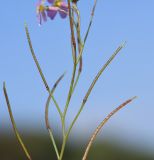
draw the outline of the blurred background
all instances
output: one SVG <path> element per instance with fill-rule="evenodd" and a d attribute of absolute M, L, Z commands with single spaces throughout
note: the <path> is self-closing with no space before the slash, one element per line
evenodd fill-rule
<path fill-rule="evenodd" d="M 154 44 L 154 11 L 154 0 L 142 1 L 125 1 L 119 0 L 115 1 L 99 0 L 97 6 L 93 24 L 85 47 L 83 59 L 83 71 L 68 111 L 67 118 L 67 125 L 69 125 L 77 112 L 84 96 L 95 75 L 117 47 L 124 41 L 128 41 L 126 46 L 107 69 L 97 83 L 84 109 L 72 131 L 65 154 L 65 160 L 77 160 L 81 159 L 88 141 L 94 130 L 110 111 L 129 98 L 135 96 L 139 96 L 134 102 L 130 104 L 113 117 L 104 127 L 94 144 L 89 155 L 89 159 L 106 160 L 154 160 L 154 128 L 153 124 L 154 118 L 154 100 Z M 50 87 L 65 70 L 67 73 L 65 77 L 55 92 L 55 96 L 63 110 L 65 104 L 72 72 L 72 65 L 70 42 L 69 19 L 61 20 L 58 14 L 53 22 L 49 20 L 39 28 L 36 17 L 36 5 L 37 1 L 27 1 L 15 0 L 13 1 L 2 1 L 0 12 L 1 17 L 0 32 L 0 134 L 0 160 L 7 160 L 26 159 L 14 135 L 8 113 L 2 88 L 3 81 L 5 80 L 15 120 L 19 131 L 26 145 L 29 149 L 33 159 L 55 159 L 55 154 L 45 127 L 44 114 L 45 104 L 48 96 L 37 70 L 30 53 L 24 29 L 24 22 L 28 24 L 31 37 L 36 54 Z M 90 16 L 90 12 L 93 5 L 93 1 L 80 1 L 78 4 L 81 14 L 81 18 L 82 36 L 86 31 Z M 59 117 L 53 103 L 51 103 L 50 110 L 50 119 L 59 147 L 61 144 L 61 127 Z"/>

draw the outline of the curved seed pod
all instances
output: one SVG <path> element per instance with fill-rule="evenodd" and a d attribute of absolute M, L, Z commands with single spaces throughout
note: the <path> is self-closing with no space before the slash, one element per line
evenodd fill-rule
<path fill-rule="evenodd" d="M 134 97 L 130 99 L 129 99 L 123 103 L 107 115 L 107 116 L 100 124 L 96 129 L 90 139 L 88 144 L 86 148 L 86 150 L 82 159 L 82 160 L 86 160 L 90 149 L 92 145 L 98 134 L 102 128 L 112 116 L 116 113 L 121 109 L 131 102 L 136 98 L 138 98 L 136 96 Z"/>

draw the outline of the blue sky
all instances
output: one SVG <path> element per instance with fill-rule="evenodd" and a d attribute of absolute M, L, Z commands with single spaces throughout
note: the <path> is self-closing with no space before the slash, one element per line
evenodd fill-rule
<path fill-rule="evenodd" d="M 97 72 L 113 52 L 123 41 L 127 41 L 127 45 L 116 58 L 99 80 L 91 95 L 87 104 L 80 118 L 74 128 L 74 133 L 78 132 L 80 133 L 85 132 L 89 135 L 105 116 L 107 113 L 127 99 L 133 96 L 139 96 L 136 100 L 112 118 L 106 126 L 101 134 L 103 136 L 107 136 L 109 132 L 126 141 L 137 142 L 140 146 L 144 144 L 144 146 L 153 150 L 154 146 L 154 129 L 153 125 L 154 117 L 154 82 L 154 19 L 153 21 L 154 14 L 153 10 L 154 6 L 154 0 L 142 1 L 124 1 L 120 0 L 114 1 L 110 1 L 98 0 L 98 3 L 93 24 L 85 47 L 83 59 L 83 72 L 79 83 L 76 92 L 73 97 L 73 101 L 70 106 L 67 121 L 69 124 L 78 109 L 84 95 Z M 10 128 L 10 123 L 2 90 L 2 83 L 5 79 L 14 115 L 18 126 L 27 130 L 35 126 L 45 131 L 44 118 L 44 105 L 48 95 L 43 85 L 30 54 L 24 30 L 24 22 L 27 22 L 35 51 L 48 82 L 51 87 L 59 75 L 66 71 L 68 71 L 63 81 L 59 86 L 55 94 L 62 108 L 63 108 L 68 90 L 68 83 L 71 77 L 71 69 L 72 65 L 71 56 L 69 23 L 68 19 L 62 20 L 57 16 L 54 21 L 49 21 L 40 27 L 37 24 L 35 9 L 36 1 L 27 1 L 16 0 L 12 1 L 5 1 L 1 2 L 1 8 L 0 13 L 1 17 L 0 34 L 0 82 L 1 86 L 0 97 L 0 118 L 2 128 Z M 79 8 L 81 12 L 81 19 L 82 35 L 84 35 L 89 19 L 93 1 L 79 1 Z M 51 121 L 53 121 L 58 131 L 60 127 L 57 127 L 58 118 L 55 108 L 50 111 L 51 117 Z"/>

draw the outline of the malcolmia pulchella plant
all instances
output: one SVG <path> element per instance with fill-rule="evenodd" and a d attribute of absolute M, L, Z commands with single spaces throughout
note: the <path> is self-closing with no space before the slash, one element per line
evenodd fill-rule
<path fill-rule="evenodd" d="M 71 99 L 80 78 L 82 71 L 82 58 L 85 45 L 91 28 L 96 7 L 97 3 L 97 0 L 94 0 L 94 5 L 93 5 L 90 17 L 90 21 L 84 36 L 81 36 L 80 32 L 81 28 L 80 29 L 81 24 L 80 19 L 80 11 L 78 7 L 79 0 L 67 0 L 67 3 L 63 0 L 39 0 L 36 9 L 38 21 L 41 26 L 43 22 L 46 22 L 48 18 L 52 20 L 56 17 L 57 13 L 59 13 L 60 17 L 63 19 L 69 18 L 70 26 L 70 39 L 72 51 L 72 62 L 73 60 L 72 75 L 69 90 L 64 109 L 62 110 L 54 96 L 54 92 L 56 88 L 65 75 L 65 73 L 60 76 L 55 83 L 52 88 L 50 88 L 43 73 L 38 61 L 36 55 L 35 55 L 27 25 L 25 23 L 25 30 L 28 42 L 32 57 L 36 65 L 45 87 L 48 93 L 48 97 L 45 106 L 45 119 L 46 127 L 52 142 L 56 154 L 57 160 L 62 160 L 64 156 L 64 153 L 69 136 L 72 129 L 79 116 L 84 108 L 87 101 L 96 83 L 101 75 L 125 45 L 125 42 L 117 48 L 108 60 L 97 73 L 84 97 L 82 102 L 76 115 L 67 130 L 66 125 L 66 119 L 67 113 Z M 59 114 L 61 120 L 62 130 L 62 138 L 63 136 L 61 148 L 58 148 L 51 128 L 49 122 L 48 114 L 50 101 L 52 100 Z M 134 97 L 129 99 L 120 105 L 111 112 L 106 117 L 98 126 L 92 135 L 88 143 L 82 158 L 82 160 L 86 160 L 90 149 L 99 132 L 109 119 L 117 112 L 124 107 L 129 103 L 137 97 Z M 8 109 L 13 128 L 18 141 L 22 148 L 24 152 L 27 159 L 32 160 L 32 158 L 29 153 L 21 138 L 16 126 L 11 109 L 11 108 L 6 88 L 5 83 L 3 85 L 3 89 Z"/>

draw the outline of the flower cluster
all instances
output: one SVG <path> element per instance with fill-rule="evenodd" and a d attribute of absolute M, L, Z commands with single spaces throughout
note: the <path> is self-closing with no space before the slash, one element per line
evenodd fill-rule
<path fill-rule="evenodd" d="M 42 20 L 45 21 L 47 21 L 47 17 L 48 17 L 52 20 L 54 19 L 57 13 L 58 11 L 59 13 L 61 18 L 66 18 L 68 14 L 68 6 L 66 2 L 63 1 L 65 0 L 47 0 L 49 4 L 47 7 L 45 4 L 45 0 L 39 0 L 37 4 L 37 15 L 40 26 L 42 24 Z"/>

